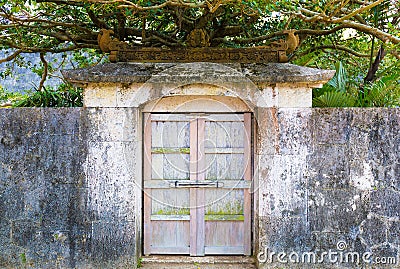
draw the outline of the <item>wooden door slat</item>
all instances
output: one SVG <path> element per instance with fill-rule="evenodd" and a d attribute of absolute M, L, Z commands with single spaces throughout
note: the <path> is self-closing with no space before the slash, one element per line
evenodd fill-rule
<path fill-rule="evenodd" d="M 205 212 L 205 192 L 204 188 L 197 188 L 197 202 L 196 206 L 197 222 L 197 237 L 196 256 L 204 256 L 205 254 L 204 250 L 205 236 L 205 222 L 204 218 Z M 206 170 L 205 164 L 206 164 L 204 151 L 205 147 L 204 143 L 205 133 L 205 122 L 204 118 L 198 118 L 197 123 L 198 124 L 197 129 L 197 141 L 198 139 L 197 148 L 197 181 L 200 182 L 205 180 L 205 168 Z"/>
<path fill-rule="evenodd" d="M 151 141 L 152 135 L 151 114 L 146 112 L 144 115 L 144 169 L 143 173 L 144 177 L 144 181 L 151 179 L 152 174 L 151 155 Z M 151 235 L 152 229 L 150 216 L 151 218 L 151 189 L 146 189 L 145 187 L 144 192 L 144 242 L 144 255 L 148 255 L 151 254 L 151 242 L 152 240 Z"/>
<path fill-rule="evenodd" d="M 244 156 L 245 163 L 244 178 L 246 181 L 251 182 L 252 178 L 251 155 L 251 113 L 244 113 L 244 131 L 245 129 L 244 143 L 245 147 Z M 244 224 L 244 248 L 245 246 L 244 253 L 246 255 L 251 255 L 251 194 L 249 189 L 244 189 L 244 217 L 245 215 Z"/>
<path fill-rule="evenodd" d="M 190 256 L 197 256 L 197 219 L 198 215 L 197 214 L 197 190 L 192 188 L 190 190 Z M 197 181 L 197 163 L 198 153 L 197 155 L 198 139 L 197 135 L 198 123 L 196 119 L 190 121 L 190 149 L 191 147 L 190 156 L 190 181 Z"/>

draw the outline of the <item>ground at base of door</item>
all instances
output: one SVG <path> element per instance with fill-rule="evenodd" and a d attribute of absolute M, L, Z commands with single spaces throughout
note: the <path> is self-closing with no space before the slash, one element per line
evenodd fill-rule
<path fill-rule="evenodd" d="M 153 256 L 141 257 L 141 267 L 139 268 L 146 269 L 256 269 L 253 258 L 249 257 L 237 256 L 212 256 L 200 257 L 178 256 L 174 256 L 152 255 Z"/>

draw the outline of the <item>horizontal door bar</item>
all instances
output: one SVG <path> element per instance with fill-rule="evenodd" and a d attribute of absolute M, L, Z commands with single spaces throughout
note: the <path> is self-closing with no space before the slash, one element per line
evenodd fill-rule
<path fill-rule="evenodd" d="M 208 115 L 205 117 L 204 117 L 206 121 L 208 121 L 215 122 L 213 121 L 222 122 L 240 122 L 244 120 L 244 118 L 243 114 L 211 114 L 213 115 Z"/>
<path fill-rule="evenodd" d="M 174 179 L 172 180 L 158 180 L 152 179 L 154 180 L 145 180 L 144 184 L 144 188 L 151 189 L 162 189 L 175 188 L 175 182 L 183 182 L 188 183 L 192 182 L 194 183 L 197 181 L 183 180 Z M 218 188 L 229 189 L 247 189 L 251 188 L 251 181 L 238 179 L 233 179 L 229 180 L 218 180 Z M 217 182 L 215 181 L 203 181 L 206 182 Z M 217 186 L 208 186 L 214 188 Z M 172 187 L 170 186 L 173 185 Z"/>
<path fill-rule="evenodd" d="M 223 214 L 215 215 L 209 215 L 205 214 L 205 220 L 208 221 L 243 221 L 244 219 L 244 215 L 221 215 Z M 151 215 L 151 220 L 154 221 L 189 221 L 190 219 L 190 215 Z"/>
<path fill-rule="evenodd" d="M 154 121 L 185 121 L 189 122 L 190 121 L 190 117 L 189 119 L 186 114 L 152 114 L 151 116 L 151 120 Z"/>
<path fill-rule="evenodd" d="M 151 120 L 154 121 L 188 121 L 193 120 L 199 118 L 203 118 L 207 121 L 211 121 L 214 122 L 214 121 L 221 122 L 243 122 L 244 118 L 243 114 L 217 114 L 195 113 L 185 113 L 183 114 L 152 114 L 151 116 Z"/>
<path fill-rule="evenodd" d="M 211 187 L 216 188 L 223 187 L 223 183 L 222 182 L 214 181 L 191 181 L 189 180 L 179 181 L 178 180 L 174 182 L 170 182 L 170 187 L 175 188 L 190 188 Z"/>
<path fill-rule="evenodd" d="M 190 219 L 190 215 L 151 215 L 151 220 L 154 221 L 189 221 Z"/>
<path fill-rule="evenodd" d="M 206 246 L 205 249 L 205 254 L 212 255 L 216 255 L 228 253 L 233 255 L 235 254 L 239 255 L 244 254 L 244 246 Z"/>
<path fill-rule="evenodd" d="M 205 216 L 205 220 L 208 221 L 244 221 L 244 215 L 236 215 L 220 214 L 216 215 L 214 214 L 210 215 L 206 214 Z"/>
<path fill-rule="evenodd" d="M 242 147 L 243 148 L 236 147 L 238 148 L 205 148 L 205 154 L 243 154 L 244 152 L 244 148 Z"/>
<path fill-rule="evenodd" d="M 161 247 L 151 246 L 151 254 L 189 254 L 190 247 L 179 247 L 173 246 Z M 160 268 L 162 268 L 161 266 Z"/>

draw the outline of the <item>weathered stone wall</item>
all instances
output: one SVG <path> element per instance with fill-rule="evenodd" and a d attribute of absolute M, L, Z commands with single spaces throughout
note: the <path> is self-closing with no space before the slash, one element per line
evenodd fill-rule
<path fill-rule="evenodd" d="M 325 268 L 331 268 L 335 266 L 360 268 L 367 265 L 371 268 L 399 268 L 400 226 L 400 111 L 396 109 L 258 109 L 259 133 L 266 139 L 259 141 L 258 161 L 259 165 L 259 234 L 258 251 L 262 260 L 269 251 L 267 261 L 260 263 L 260 268 L 322 268 L 323 264 L 318 261 L 325 251 Z M 317 254 L 315 263 L 306 261 L 310 252 Z M 397 264 L 378 264 L 373 262 L 388 262 L 392 256 L 396 259 Z M 356 261 L 347 254 L 359 253 L 360 265 Z M 278 256 L 279 251 L 287 255 L 279 263 Z M 276 252 L 272 263 L 270 258 L 272 252 Z M 300 256 L 300 262 L 291 262 L 289 256 L 295 261 Z M 328 258 L 329 251 L 337 253 Z M 362 258 L 363 254 L 372 256 L 366 256 L 365 263 Z M 304 253 L 306 262 L 301 262 Z"/>
<path fill-rule="evenodd" d="M 0 109 L 0 268 L 120 268 L 124 266 L 133 266 L 136 261 L 136 222 L 140 221 L 135 214 L 136 201 L 135 188 L 135 155 L 130 150 L 136 146 L 134 109 L 83 109 L 79 108 L 57 109 Z"/>
<path fill-rule="evenodd" d="M 108 108 L 36 109 L 0 109 L 0 268 L 114 268 L 133 267 L 141 250 L 141 209 L 141 120 L 138 108 Z M 400 109 L 362 109 L 258 108 L 255 114 L 258 122 L 258 130 L 255 146 L 255 181 L 258 185 L 255 190 L 255 256 L 261 252 L 310 253 L 320 254 L 324 251 L 337 251 L 338 243 L 345 243 L 348 247 L 341 252 L 373 253 L 375 257 L 395 257 L 399 260 L 400 232 Z M 275 254 L 274 263 L 260 262 L 260 268 L 320 268 L 322 263 L 279 263 Z M 326 258 L 325 268 L 340 267 L 361 267 L 353 263 L 330 263 Z M 381 268 L 399 268 L 399 265 L 389 264 Z"/>
<path fill-rule="evenodd" d="M 84 227 L 80 213 L 80 198 L 84 181 L 84 172 L 81 165 L 85 157 L 85 147 L 80 147 L 80 125 L 81 109 L 28 109 L 0 109 L 0 268 L 15 268 L 31 267 L 42 268 L 73 267 L 76 263 L 76 257 L 82 251 L 81 244 L 85 234 Z"/>
<path fill-rule="evenodd" d="M 132 268 L 136 262 L 136 257 L 140 250 L 140 233 L 141 211 L 137 205 L 141 205 L 141 162 L 140 153 L 141 143 L 138 137 L 137 123 L 141 121 L 136 108 L 87 108 L 85 111 L 84 126 L 87 155 L 84 163 L 86 174 L 85 212 L 86 222 L 90 230 L 90 242 L 87 246 L 88 257 L 86 261 L 82 261 L 78 269 L 94 262 L 96 264 L 95 268 Z"/>

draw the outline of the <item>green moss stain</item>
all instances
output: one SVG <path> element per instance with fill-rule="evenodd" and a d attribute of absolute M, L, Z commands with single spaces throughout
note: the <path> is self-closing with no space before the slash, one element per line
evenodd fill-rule
<path fill-rule="evenodd" d="M 233 201 L 235 202 L 228 203 L 223 206 L 217 208 L 219 209 L 215 210 L 216 209 L 213 210 L 210 206 L 206 211 L 206 215 L 243 215 L 244 213 L 243 202 L 241 201 Z"/>
<path fill-rule="evenodd" d="M 21 253 L 20 255 L 20 259 L 22 264 L 26 264 L 27 262 L 26 254 L 25 253 Z"/>
<path fill-rule="evenodd" d="M 205 220 L 208 221 L 244 221 L 244 215 L 205 215 Z"/>
<path fill-rule="evenodd" d="M 182 154 L 190 154 L 190 148 L 152 148 L 152 153 L 155 154 L 175 154 L 179 153 Z"/>
<path fill-rule="evenodd" d="M 165 209 L 161 209 L 154 213 L 152 214 L 155 215 L 190 215 L 190 209 L 188 208 L 169 208 Z"/>
<path fill-rule="evenodd" d="M 137 264 L 137 268 L 141 268 L 142 266 L 142 258 L 138 258 Z"/>

